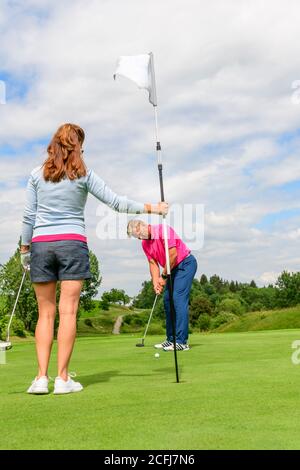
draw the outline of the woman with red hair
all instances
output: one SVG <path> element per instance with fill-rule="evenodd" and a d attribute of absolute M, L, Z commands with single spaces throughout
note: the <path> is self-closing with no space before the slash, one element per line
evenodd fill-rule
<path fill-rule="evenodd" d="M 26 191 L 26 202 L 23 219 L 21 245 L 20 251 L 22 264 L 25 269 L 29 269 L 38 304 L 39 316 L 35 332 L 38 367 L 38 373 L 27 393 L 38 394 L 48 393 L 48 367 L 53 340 L 54 324 L 56 313 L 56 283 L 61 281 L 61 293 L 58 307 L 60 320 L 57 338 L 58 344 L 58 371 L 54 387 L 54 394 L 62 394 L 82 391 L 82 385 L 78 382 L 73 381 L 68 372 L 68 368 L 76 335 L 76 318 L 80 294 L 84 280 L 90 278 L 89 254 L 85 231 L 84 210 L 88 194 L 92 194 L 99 200 L 118 212 L 167 214 L 168 210 L 168 203 L 149 204 L 140 203 L 115 194 L 96 173 L 84 164 L 82 147 L 85 136 L 83 129 L 77 125 L 68 123 L 59 127 L 48 147 L 48 156 L 44 163 L 31 172 Z"/>

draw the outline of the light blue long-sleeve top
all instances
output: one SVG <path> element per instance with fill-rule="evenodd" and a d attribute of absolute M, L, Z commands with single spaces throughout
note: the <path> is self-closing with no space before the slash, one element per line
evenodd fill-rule
<path fill-rule="evenodd" d="M 87 169 L 87 175 L 74 180 L 66 178 L 57 183 L 44 181 L 42 165 L 33 169 L 29 178 L 26 191 L 26 200 L 23 218 L 21 242 L 24 245 L 29 245 L 33 237 L 41 235 L 66 234 L 67 233 L 77 234 L 85 236 L 85 228 L 84 211 L 87 199 L 88 193 L 90 193 L 116 211 L 139 214 L 144 212 L 144 204 L 129 199 L 125 196 L 120 196 L 113 192 L 101 178 L 91 169 Z"/>

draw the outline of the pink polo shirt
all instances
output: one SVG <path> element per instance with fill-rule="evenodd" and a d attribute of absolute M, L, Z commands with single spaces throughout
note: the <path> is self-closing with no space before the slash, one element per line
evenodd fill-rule
<path fill-rule="evenodd" d="M 145 253 L 149 261 L 152 259 L 157 262 L 164 268 L 166 264 L 165 249 L 163 231 L 163 227 L 162 223 L 157 225 L 151 225 L 151 239 L 147 240 L 142 240 L 142 246 Z M 177 251 L 177 259 L 175 267 L 189 255 L 191 251 L 179 237 L 173 229 L 169 226 L 167 226 L 168 240 L 168 244 L 169 248 L 176 247 Z"/>

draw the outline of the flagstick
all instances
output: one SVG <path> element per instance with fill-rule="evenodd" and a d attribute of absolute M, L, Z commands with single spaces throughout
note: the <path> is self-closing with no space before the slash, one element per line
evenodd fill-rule
<path fill-rule="evenodd" d="M 146 59 L 146 54 L 138 56 L 124 56 L 119 59 L 117 69 L 114 75 L 114 79 L 120 74 L 132 80 L 141 88 L 147 89 L 149 92 L 149 102 L 153 105 L 155 114 L 156 140 L 156 146 L 158 162 L 158 167 L 160 184 L 161 200 L 163 202 L 165 201 L 163 183 L 161 147 L 158 135 L 157 101 L 154 62 L 154 57 L 151 51 Z M 166 216 L 163 216 L 163 229 L 165 249 L 168 287 L 170 300 L 170 309 L 172 328 L 174 347 L 174 353 L 176 372 L 176 376 L 177 384 L 179 381 L 176 344 L 176 314 L 173 297 L 173 288 L 170 265 L 167 228 L 166 221 Z M 141 76 L 135 77 L 136 72 L 141 73 Z M 134 73 L 132 73 L 132 66 L 134 69 Z M 146 86 L 147 81 L 148 81 L 148 85 Z"/>
<path fill-rule="evenodd" d="M 170 262 L 168 242 L 167 226 L 166 221 L 166 217 L 164 214 L 163 219 L 163 227 L 165 250 L 166 257 L 167 277 L 167 283 L 169 291 L 170 309 L 172 328 L 174 348 L 174 355 L 176 374 L 176 382 L 179 383 L 179 378 L 177 357 L 176 342 L 176 313 L 174 305 L 173 296 L 173 289 Z M 154 105 L 155 120 L 156 138 L 156 146 L 158 165 L 159 179 L 160 183 L 161 201 L 165 203 L 163 180 L 163 170 L 161 150 L 161 146 L 159 138 L 158 127 L 158 120 L 157 105 Z"/>

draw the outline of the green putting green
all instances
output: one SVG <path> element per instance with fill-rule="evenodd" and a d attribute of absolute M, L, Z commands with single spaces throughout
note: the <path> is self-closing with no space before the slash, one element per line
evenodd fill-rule
<path fill-rule="evenodd" d="M 163 351 L 157 359 L 153 346 L 161 337 L 148 337 L 144 348 L 134 347 L 139 338 L 127 335 L 78 338 L 70 369 L 77 372 L 79 381 L 86 387 L 82 393 L 63 396 L 29 396 L 25 392 L 35 374 L 35 354 L 33 342 L 16 343 L 13 349 L 7 353 L 7 365 L 0 365 L 0 385 L 1 449 L 163 449 L 300 449 L 300 399 L 300 367 L 292 364 L 292 342 L 300 338 L 300 330 L 273 331 L 200 335 L 194 334 L 190 336 L 191 351 L 178 352 L 181 383 L 175 384 L 173 353 Z M 55 364 L 52 359 L 49 374 L 55 378 Z"/>

